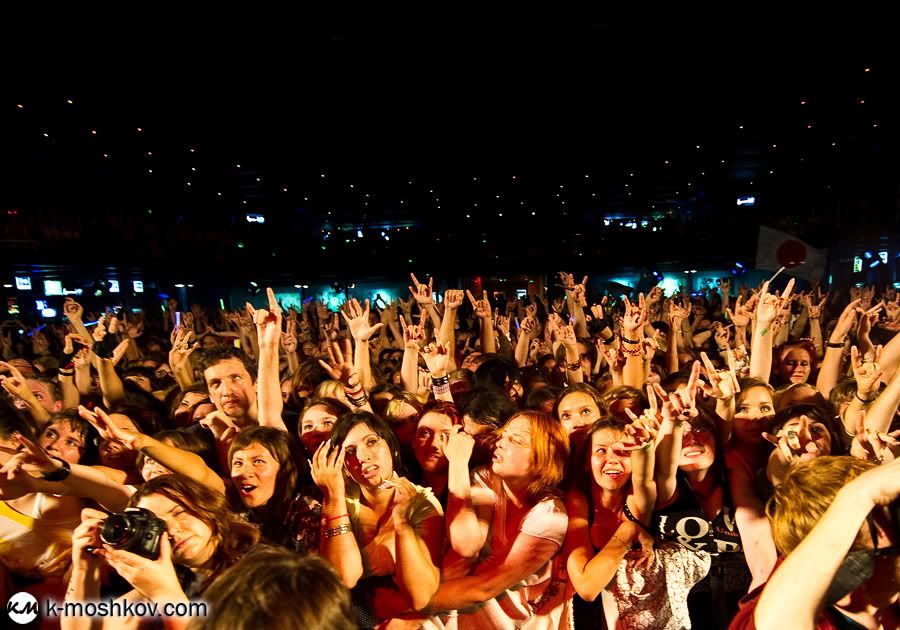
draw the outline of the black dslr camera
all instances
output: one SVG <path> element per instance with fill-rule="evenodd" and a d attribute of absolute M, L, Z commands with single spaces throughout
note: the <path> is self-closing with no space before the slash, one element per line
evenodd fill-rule
<path fill-rule="evenodd" d="M 124 512 L 110 515 L 103 524 L 100 534 L 101 540 L 115 549 L 122 549 L 150 559 L 155 559 L 159 557 L 160 542 L 161 536 L 167 532 L 167 526 L 165 522 L 148 510 L 143 508 L 129 508 Z"/>

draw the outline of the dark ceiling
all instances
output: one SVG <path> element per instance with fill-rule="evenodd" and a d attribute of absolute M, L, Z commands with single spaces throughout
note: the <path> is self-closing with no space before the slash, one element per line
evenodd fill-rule
<path fill-rule="evenodd" d="M 754 254 L 757 224 L 774 225 L 826 247 L 846 238 L 896 229 L 898 204 L 896 57 L 876 50 L 883 33 L 878 16 L 819 23 L 737 18 L 712 24 L 676 15 L 637 20 L 593 15 L 504 17 L 355 15 L 338 20 L 307 20 L 274 15 L 228 16 L 234 21 L 182 24 L 173 15 L 140 22 L 147 32 L 127 28 L 65 32 L 8 44 L 15 53 L 0 106 L 3 263 L 134 265 L 197 273 L 277 274 L 365 272 L 402 275 L 411 264 L 446 273 L 539 271 L 574 261 L 590 269 L 725 262 Z M 735 199 L 755 195 L 757 206 L 738 210 Z M 247 223 L 247 213 L 265 216 L 265 224 Z"/>

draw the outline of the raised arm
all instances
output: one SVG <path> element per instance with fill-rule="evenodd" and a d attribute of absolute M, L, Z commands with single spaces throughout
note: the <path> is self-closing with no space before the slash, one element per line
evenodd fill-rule
<path fill-rule="evenodd" d="M 431 318 L 434 325 L 435 331 L 439 331 L 442 326 L 441 318 L 436 309 L 434 304 L 433 291 L 433 278 L 429 277 L 427 285 L 419 282 L 412 272 L 410 276 L 414 286 L 409 287 L 411 293 L 421 309 L 425 310 Z"/>
<path fill-rule="evenodd" d="M 449 359 L 448 370 L 453 371 L 456 367 L 455 361 L 456 351 L 456 343 L 455 326 L 457 319 L 458 310 L 462 304 L 464 296 L 464 291 L 452 289 L 446 291 L 443 304 L 445 309 L 441 324 L 439 335 L 439 340 L 448 350 Z"/>
<path fill-rule="evenodd" d="M 817 523 L 772 575 L 761 595 L 754 612 L 754 626 L 761 630 L 780 630 L 786 628 L 812 628 L 823 605 L 826 593 L 835 575 L 854 542 L 869 513 L 877 506 L 886 506 L 900 496 L 900 459 L 887 465 L 880 466 L 866 472 L 849 482 L 841 489 Z"/>
<path fill-rule="evenodd" d="M 344 470 L 344 451 L 340 444 L 333 447 L 331 440 L 326 440 L 317 449 L 311 460 L 311 473 L 314 481 L 323 493 L 322 507 L 323 533 L 320 539 L 319 553 L 334 567 L 344 584 L 352 589 L 363 574 L 363 565 L 360 550 L 351 527 L 345 495 Z"/>
<path fill-rule="evenodd" d="M 472 493 L 469 465 L 471 454 L 474 447 L 474 439 L 463 431 L 461 426 L 454 426 L 449 437 L 445 438 L 444 453 L 448 460 L 448 500 L 446 516 L 447 538 L 453 551 L 461 557 L 471 559 L 476 557 L 484 545 L 488 531 L 488 523 L 484 520 L 479 519 Z"/>
<path fill-rule="evenodd" d="M 283 401 L 279 376 L 279 347 L 282 330 L 282 311 L 271 288 L 267 288 L 268 309 L 255 310 L 248 302 L 247 309 L 256 325 L 259 351 L 257 386 L 258 406 L 258 421 L 261 426 L 270 426 L 287 432 L 287 428 L 282 419 Z"/>
<path fill-rule="evenodd" d="M 628 298 L 623 296 L 625 311 L 622 322 L 622 351 L 625 355 L 625 365 L 623 369 L 623 384 L 639 389 L 643 388 L 645 380 L 643 357 L 641 346 L 644 333 L 644 324 L 646 320 L 646 311 L 643 305 L 643 294 L 640 298 L 640 305 L 634 305 L 628 301 Z"/>
<path fill-rule="evenodd" d="M 750 376 L 769 382 L 773 356 L 773 322 L 779 314 L 786 300 L 789 300 L 794 283 L 793 277 L 788 283 L 781 297 L 768 292 L 769 284 L 768 280 L 762 287 L 756 310 L 756 324 L 754 328 L 751 344 L 751 355 Z"/>
<path fill-rule="evenodd" d="M 390 482 L 394 488 L 393 508 L 391 515 L 396 536 L 396 551 L 395 580 L 401 592 L 407 596 L 416 611 L 424 609 L 436 591 L 440 582 L 440 572 L 437 566 L 443 540 L 443 520 L 439 512 L 434 512 L 423 520 L 417 532 L 409 522 L 409 508 L 417 493 L 415 486 L 405 478 L 399 477 Z"/>
<path fill-rule="evenodd" d="M 357 300 L 353 299 L 346 304 L 345 308 L 340 311 L 346 323 L 355 342 L 354 357 L 354 365 L 361 384 L 366 391 L 370 390 L 376 385 L 371 369 L 370 352 L 368 343 L 370 338 L 384 326 L 381 322 L 372 326 L 369 319 L 370 311 L 370 303 L 368 299 L 365 300 L 365 309 L 363 309 Z"/>
<path fill-rule="evenodd" d="M 468 289 L 466 292 L 476 316 L 480 319 L 481 325 L 481 341 L 483 353 L 495 353 L 497 350 L 492 321 L 491 320 L 492 311 L 487 291 L 483 291 L 483 296 L 481 300 L 476 300 Z"/>
<path fill-rule="evenodd" d="M 816 387 L 826 399 L 840 378 L 842 356 L 847 336 L 855 324 L 856 316 L 864 312 L 859 308 L 860 298 L 850 302 L 841 314 L 826 345 L 824 358 L 817 378 Z"/>

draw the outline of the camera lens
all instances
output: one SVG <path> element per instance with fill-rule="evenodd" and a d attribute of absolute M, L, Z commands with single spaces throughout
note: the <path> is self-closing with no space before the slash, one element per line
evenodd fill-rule
<path fill-rule="evenodd" d="M 100 537 L 103 542 L 117 548 L 125 546 L 134 533 L 134 525 L 129 514 L 116 514 L 107 518 L 101 530 Z"/>

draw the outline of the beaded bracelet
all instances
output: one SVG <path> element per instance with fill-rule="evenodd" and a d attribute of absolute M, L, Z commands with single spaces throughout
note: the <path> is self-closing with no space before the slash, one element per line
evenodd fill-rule
<path fill-rule="evenodd" d="M 642 356 L 642 352 L 640 348 L 631 349 L 622 347 L 622 352 L 626 355 L 633 357 L 638 357 Z"/>
<path fill-rule="evenodd" d="M 576 361 L 571 363 L 566 363 L 566 367 L 568 371 L 577 371 L 581 369 L 581 365 L 580 361 Z"/>
<path fill-rule="evenodd" d="M 325 529 L 324 534 L 325 538 L 330 538 L 334 537 L 351 532 L 352 528 L 350 524 L 346 523 L 333 528 Z"/>

